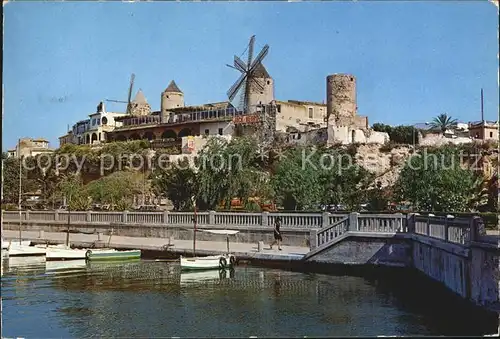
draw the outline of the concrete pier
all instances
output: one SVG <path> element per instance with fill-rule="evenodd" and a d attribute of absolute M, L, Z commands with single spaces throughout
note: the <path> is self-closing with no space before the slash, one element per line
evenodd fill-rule
<path fill-rule="evenodd" d="M 102 235 L 99 240 L 99 234 L 70 234 L 70 245 L 77 247 L 108 247 L 117 249 L 138 249 L 146 251 L 165 252 L 165 254 L 171 254 L 191 256 L 193 252 L 193 244 L 192 240 L 184 240 L 170 239 L 171 246 L 169 246 L 169 239 L 161 238 L 130 237 L 122 236 L 116 236 Z M 283 246 L 280 252 L 276 247 L 271 250 L 264 247 L 262 252 L 258 252 L 258 244 L 244 243 L 237 243 L 230 243 L 230 252 L 235 254 L 238 260 L 249 260 L 292 261 L 300 261 L 309 250 L 309 247 L 291 246 Z M 39 232 L 33 231 L 26 231 L 22 233 L 23 240 L 31 240 L 35 243 L 42 243 L 61 244 L 65 243 L 66 233 L 60 232 L 45 232 L 43 239 L 39 237 Z M 227 251 L 227 243 L 224 241 L 196 241 L 196 255 L 216 255 Z M 15 239 L 19 236 L 17 231 L 9 230 L 4 230 L 3 235 L 5 239 Z"/>

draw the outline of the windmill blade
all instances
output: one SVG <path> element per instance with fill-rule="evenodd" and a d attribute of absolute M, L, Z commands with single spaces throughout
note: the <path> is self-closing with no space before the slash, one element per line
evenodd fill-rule
<path fill-rule="evenodd" d="M 263 91 L 264 89 L 264 85 L 261 83 L 255 78 L 251 77 L 251 81 L 256 85 L 257 89 L 259 89 L 259 91 Z"/>
<path fill-rule="evenodd" d="M 128 113 L 129 114 L 131 110 L 131 98 L 134 82 L 135 78 L 135 74 L 133 73 L 132 72 L 131 77 L 129 90 L 127 104 L 127 109 L 126 113 Z"/>
<path fill-rule="evenodd" d="M 241 87 L 241 86 L 244 82 L 246 78 L 246 73 L 245 73 L 240 76 L 240 77 L 233 85 L 228 91 L 227 94 L 230 101 L 233 100 L 236 95 L 236 94 Z"/>
<path fill-rule="evenodd" d="M 249 45 L 248 58 L 247 65 L 250 66 L 252 61 L 255 38 L 255 35 L 253 35 L 250 40 Z"/>
<path fill-rule="evenodd" d="M 249 88 L 248 85 L 248 80 L 244 82 L 243 81 L 242 89 L 242 93 L 240 97 L 240 103 L 239 108 L 243 111 L 245 111 L 246 110 L 248 93 L 247 89 Z"/>
<path fill-rule="evenodd" d="M 250 72 L 254 70 L 257 66 L 257 65 L 261 63 L 264 58 L 267 54 L 269 50 L 269 46 L 266 44 L 261 51 L 257 56 L 254 61 L 253 61 L 249 70 Z"/>
<path fill-rule="evenodd" d="M 226 64 L 226 66 L 237 70 L 239 71 L 240 70 L 235 67 L 228 64 Z"/>
<path fill-rule="evenodd" d="M 249 109 L 250 94 L 251 88 L 251 79 L 248 75 L 246 78 L 243 97 L 243 110 L 246 111 Z"/>
<path fill-rule="evenodd" d="M 234 57 L 234 64 L 235 68 L 241 71 L 242 72 L 246 72 L 247 70 L 247 66 L 239 57 L 235 56 Z"/>

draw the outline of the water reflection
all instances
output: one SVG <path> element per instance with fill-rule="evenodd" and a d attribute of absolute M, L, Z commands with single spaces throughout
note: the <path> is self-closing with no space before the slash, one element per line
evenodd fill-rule
<path fill-rule="evenodd" d="M 181 272 L 178 263 L 147 261 L 120 263 L 97 263 L 81 261 L 53 262 L 42 262 L 31 259 L 11 258 L 16 260 L 8 261 L 2 280 L 2 295 L 4 299 L 4 336 L 42 337 L 139 336 L 146 337 L 175 336 L 185 337 L 256 336 L 327 336 L 445 334 L 482 334 L 490 331 L 489 325 L 458 321 L 453 324 L 447 321 L 448 316 L 473 318 L 467 310 L 449 308 L 438 313 L 432 311 L 441 300 L 427 300 L 424 307 L 416 307 L 411 297 L 416 294 L 414 289 L 405 288 L 404 280 L 310 274 L 240 266 L 230 271 Z M 496 323 L 490 327 L 496 329 Z"/>

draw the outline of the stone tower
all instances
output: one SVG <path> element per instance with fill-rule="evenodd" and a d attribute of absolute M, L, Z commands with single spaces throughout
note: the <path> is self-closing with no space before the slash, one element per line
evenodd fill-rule
<path fill-rule="evenodd" d="M 327 76 L 327 107 L 328 125 L 345 126 L 350 126 L 355 124 L 355 117 L 357 113 L 356 92 L 356 80 L 354 76 L 349 74 L 336 74 Z"/>
<path fill-rule="evenodd" d="M 151 112 L 151 108 L 146 99 L 141 89 L 140 88 L 131 104 L 130 102 L 131 107 L 130 111 L 131 115 L 138 116 L 149 115 Z"/>
<path fill-rule="evenodd" d="M 256 105 L 261 104 L 270 104 L 274 99 L 274 82 L 263 65 L 259 64 L 253 73 L 253 77 L 263 88 L 259 86 L 251 81 L 250 83 L 251 85 L 249 93 L 249 100 L 250 110 L 253 111 Z"/>
<path fill-rule="evenodd" d="M 166 89 L 162 92 L 161 101 L 161 112 L 162 116 L 165 115 L 168 110 L 173 108 L 184 107 L 184 97 L 183 92 L 179 89 L 174 80 L 172 80 Z"/>

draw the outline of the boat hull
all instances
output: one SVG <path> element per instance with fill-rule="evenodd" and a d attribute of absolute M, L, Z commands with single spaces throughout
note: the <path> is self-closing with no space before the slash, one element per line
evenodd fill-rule
<path fill-rule="evenodd" d="M 67 260 L 85 260 L 86 258 L 85 253 L 86 255 L 86 250 L 55 247 L 48 247 L 46 257 L 48 261 Z"/>
<path fill-rule="evenodd" d="M 141 259 L 141 250 L 129 250 L 125 251 L 109 250 L 93 251 L 95 250 L 86 250 L 86 259 L 90 261 L 109 261 L 126 260 Z"/>
<path fill-rule="evenodd" d="M 27 256 L 46 256 L 46 249 L 33 246 L 20 245 L 18 244 L 11 243 L 9 248 L 8 251 L 8 257 Z"/>
<path fill-rule="evenodd" d="M 46 271 L 59 271 L 64 270 L 62 271 L 74 270 L 72 269 L 78 270 L 85 269 L 86 267 L 86 260 L 84 259 L 78 259 L 80 260 L 62 261 L 46 261 Z"/>
<path fill-rule="evenodd" d="M 231 255 L 219 255 L 215 256 L 199 257 L 190 258 L 180 257 L 180 262 L 181 270 L 207 270 L 224 269 L 233 267 L 235 262 L 235 257 Z"/>
<path fill-rule="evenodd" d="M 8 241 L 2 240 L 2 249 L 8 249 L 10 244 L 15 244 L 19 245 L 19 240 L 10 240 Z M 31 244 L 31 240 L 22 240 L 20 244 L 20 245 L 25 246 L 30 246 Z"/>

